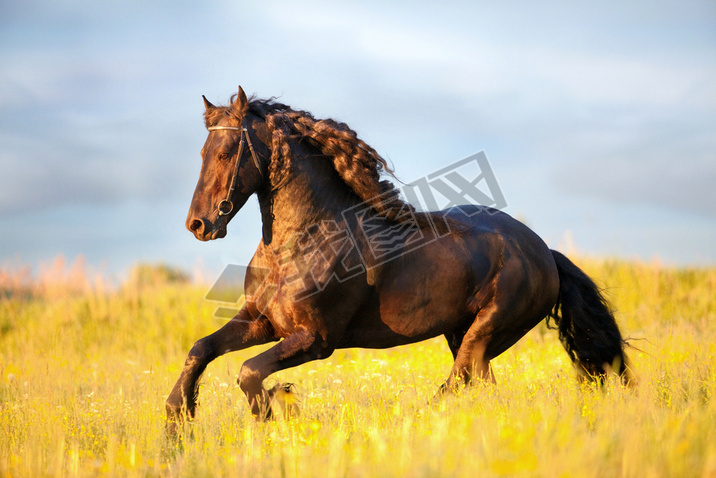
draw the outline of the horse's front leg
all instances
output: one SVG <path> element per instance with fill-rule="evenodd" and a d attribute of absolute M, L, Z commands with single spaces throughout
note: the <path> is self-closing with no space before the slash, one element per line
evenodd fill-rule
<path fill-rule="evenodd" d="M 199 379 L 208 364 L 218 357 L 226 353 L 278 340 L 270 323 L 265 316 L 254 320 L 245 307 L 240 310 L 238 314 L 220 329 L 212 334 L 197 341 L 192 348 L 189 353 L 180 376 L 166 401 L 166 412 L 167 416 L 166 431 L 169 436 L 177 436 L 183 422 L 184 418 L 193 419 L 195 415 Z"/>
<path fill-rule="evenodd" d="M 272 414 L 270 403 L 270 392 L 264 389 L 262 383 L 269 375 L 284 369 L 294 367 L 313 360 L 326 358 L 331 355 L 334 349 L 327 344 L 317 333 L 306 329 L 302 329 L 293 333 L 272 348 L 246 361 L 241 368 L 238 383 L 246 395 L 253 414 L 258 420 L 270 418 Z"/>

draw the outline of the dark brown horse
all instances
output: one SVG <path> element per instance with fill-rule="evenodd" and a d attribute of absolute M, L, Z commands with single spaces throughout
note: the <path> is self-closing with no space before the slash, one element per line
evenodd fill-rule
<path fill-rule="evenodd" d="M 220 330 L 198 341 L 191 349 L 180 377 L 165 403 L 170 433 L 185 418 L 195 416 L 199 378 L 209 362 L 226 353 L 274 341 L 278 344 L 242 364 L 238 380 L 254 415 L 262 419 L 270 415 L 271 393 L 261 385 L 268 376 L 280 370 L 330 356 L 336 348 L 387 348 L 444 335 L 455 361 L 440 394 L 477 380 L 494 380 L 489 361 L 503 352 L 546 317 L 554 320 L 567 353 L 584 376 L 598 380 L 612 370 L 628 383 L 630 376 L 621 334 L 604 298 L 591 279 L 562 254 L 552 250 L 528 227 L 500 211 L 479 206 L 464 206 L 423 214 L 401 200 L 392 183 L 380 179 L 381 172 L 391 172 L 384 160 L 343 123 L 321 119 L 270 100 L 248 100 L 241 87 L 229 106 L 216 108 L 205 99 L 208 138 L 201 152 L 203 164 L 185 226 L 201 241 L 225 237 L 227 225 L 252 194 L 257 193 L 263 221 L 262 237 L 245 278 L 246 305 Z"/>

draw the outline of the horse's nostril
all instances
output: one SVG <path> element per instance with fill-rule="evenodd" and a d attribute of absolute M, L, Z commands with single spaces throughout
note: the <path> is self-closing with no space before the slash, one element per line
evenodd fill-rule
<path fill-rule="evenodd" d="M 191 223 L 189 227 L 189 228 L 192 232 L 196 232 L 202 229 L 203 223 L 202 221 L 198 219 L 194 219 Z"/>

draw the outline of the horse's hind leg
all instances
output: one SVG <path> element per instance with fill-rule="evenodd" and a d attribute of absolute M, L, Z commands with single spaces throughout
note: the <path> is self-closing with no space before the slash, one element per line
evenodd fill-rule
<path fill-rule="evenodd" d="M 483 335 L 484 329 L 478 325 L 480 320 L 479 317 L 465 335 L 459 348 L 455 354 L 454 352 L 455 360 L 451 372 L 444 386 L 445 389 L 456 389 L 460 384 L 467 385 L 471 384 L 475 379 L 485 381 L 496 383 L 494 375 L 490 366 L 490 357 L 486 356 L 487 337 Z"/>
<path fill-rule="evenodd" d="M 450 350 L 453 356 L 453 359 L 456 359 L 460 347 L 463 339 L 466 333 L 466 330 L 457 330 L 452 332 L 445 334 L 446 339 Z"/>
<path fill-rule="evenodd" d="M 448 378 L 440 387 L 435 399 L 440 399 L 447 391 L 454 391 L 461 385 L 469 385 L 476 379 L 496 383 L 494 375 L 490 366 L 490 359 L 485 355 L 487 337 L 485 333 L 487 329 L 484 325 L 489 323 L 491 314 L 489 310 L 483 308 L 466 332 L 464 328 L 445 335 L 454 359 L 454 363 Z"/>
<path fill-rule="evenodd" d="M 541 319 L 524 314 L 524 310 L 506 305 L 511 302 L 503 290 L 503 302 L 497 302 L 493 296 L 477 313 L 475 319 L 464 334 L 455 332 L 447 335 L 449 345 L 455 359 L 451 372 L 446 382 L 440 387 L 439 396 L 447 391 L 453 391 L 462 385 L 468 385 L 477 381 L 497 383 L 489 361 L 504 351 L 516 342 Z"/>
<path fill-rule="evenodd" d="M 542 319 L 540 313 L 526 313 L 524 309 L 518 309 L 504 305 L 500 306 L 492 300 L 488 305 L 480 309 L 474 321 L 465 334 L 457 351 L 453 351 L 455 361 L 447 381 L 441 386 L 438 395 L 455 390 L 461 385 L 469 385 L 477 380 L 496 383 L 490 363 L 491 359 L 499 355 L 513 345 Z"/>

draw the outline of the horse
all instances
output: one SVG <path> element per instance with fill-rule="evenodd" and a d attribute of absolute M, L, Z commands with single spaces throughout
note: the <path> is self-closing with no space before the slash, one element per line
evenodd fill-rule
<path fill-rule="evenodd" d="M 564 255 L 549 248 L 535 232 L 506 213 L 485 206 L 466 205 L 425 213 L 403 200 L 393 182 L 380 178 L 383 173 L 395 174 L 385 160 L 344 123 L 321 118 L 270 99 L 248 98 L 241 86 L 227 106 L 214 106 L 203 96 L 208 136 L 201 152 L 202 166 L 185 225 L 198 240 L 207 241 L 226 237 L 227 226 L 253 193 L 258 197 L 262 221 L 262 237 L 246 271 L 243 308 L 219 330 L 197 341 L 189 352 L 179 378 L 166 401 L 167 430 L 174 435 L 185 419 L 195 419 L 199 380 L 208 363 L 226 353 L 272 342 L 279 343 L 243 363 L 237 380 L 256 419 L 270 419 L 272 398 L 280 386 L 266 391 L 262 381 L 275 372 L 329 356 L 337 349 L 357 347 L 381 350 L 444 335 L 455 362 L 438 391 L 438 397 L 477 382 L 496 382 L 490 363 L 545 318 L 553 321 L 562 343 L 580 376 L 597 382 L 614 373 L 624 385 L 633 379 L 624 349 L 625 344 L 607 300 L 593 280 Z"/>

